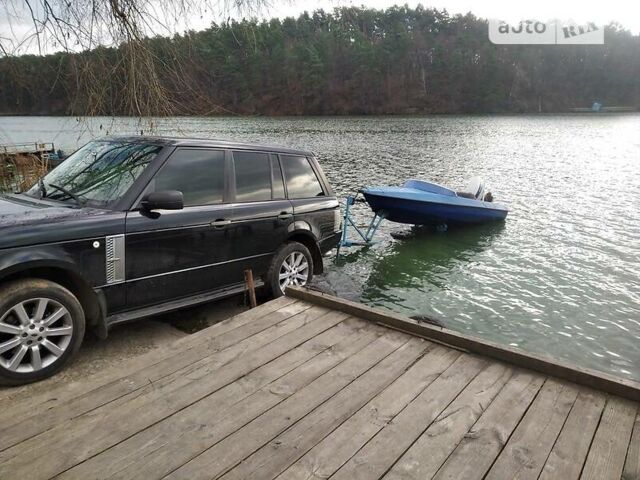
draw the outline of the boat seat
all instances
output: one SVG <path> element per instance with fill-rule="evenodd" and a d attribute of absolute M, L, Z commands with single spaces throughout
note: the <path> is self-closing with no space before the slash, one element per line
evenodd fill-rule
<path fill-rule="evenodd" d="M 481 200 L 480 199 L 475 197 L 472 193 L 466 192 L 456 192 L 456 196 L 466 198 L 477 200 Z M 487 192 L 482 199 L 483 201 L 488 202 L 492 202 L 493 200 L 493 196 L 491 192 Z"/>
<path fill-rule="evenodd" d="M 459 197 L 473 199 L 475 200 L 476 198 L 472 193 L 459 191 L 455 194 Z"/>

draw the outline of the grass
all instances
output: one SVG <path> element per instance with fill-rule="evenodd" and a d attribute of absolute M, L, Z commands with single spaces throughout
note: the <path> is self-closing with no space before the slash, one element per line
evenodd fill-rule
<path fill-rule="evenodd" d="M 48 172 L 49 166 L 47 160 L 32 154 L 0 154 L 0 192 L 20 192 L 26 190 L 36 183 L 39 178 Z"/>

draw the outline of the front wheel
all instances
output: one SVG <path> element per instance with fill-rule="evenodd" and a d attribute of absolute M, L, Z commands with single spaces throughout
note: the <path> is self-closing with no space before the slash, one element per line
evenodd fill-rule
<path fill-rule="evenodd" d="M 83 339 L 85 328 L 85 321 L 83 309 L 74 295 L 65 288 L 53 282 L 39 279 L 26 279 L 8 283 L 0 289 L 0 384 L 9 385 L 19 385 L 39 380 L 50 376 L 62 368 L 67 361 L 76 353 Z"/>
<path fill-rule="evenodd" d="M 271 294 L 275 297 L 279 297 L 283 295 L 288 286 L 303 286 L 307 284 L 312 280 L 314 267 L 312 257 L 307 247 L 300 243 L 296 242 L 290 242 L 281 246 L 274 256 L 267 275 L 267 280 Z"/>

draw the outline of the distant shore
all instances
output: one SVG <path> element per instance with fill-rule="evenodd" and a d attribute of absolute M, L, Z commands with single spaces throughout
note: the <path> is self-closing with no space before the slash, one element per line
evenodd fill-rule
<path fill-rule="evenodd" d="M 432 116 L 453 116 L 460 115 L 483 116 L 487 115 L 504 116 L 531 115 L 542 115 L 590 114 L 615 114 L 636 113 L 640 112 L 640 107 L 604 107 L 599 111 L 594 111 L 590 108 L 584 107 L 577 107 L 567 110 L 533 111 L 499 111 L 467 112 L 461 111 L 439 112 L 399 112 L 377 113 L 309 114 L 300 114 L 296 115 L 288 114 L 230 114 L 232 113 L 201 115 L 196 114 L 190 115 L 184 114 L 168 115 L 164 116 L 158 115 L 141 118 L 221 118 L 228 117 L 251 118 L 288 118 L 329 117 L 409 117 Z M 139 118 L 127 115 L 79 115 L 50 113 L 12 113 L 0 112 L 0 117 L 39 117 L 80 118 Z"/>

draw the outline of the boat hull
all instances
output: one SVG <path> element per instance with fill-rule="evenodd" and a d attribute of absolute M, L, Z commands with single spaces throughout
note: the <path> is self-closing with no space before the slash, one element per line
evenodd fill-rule
<path fill-rule="evenodd" d="M 393 222 L 406 224 L 439 226 L 444 225 L 450 226 L 479 224 L 504 220 L 509 211 L 502 205 L 454 196 L 421 193 L 396 191 L 388 192 L 365 189 L 362 193 L 372 210 L 386 219 Z"/>

